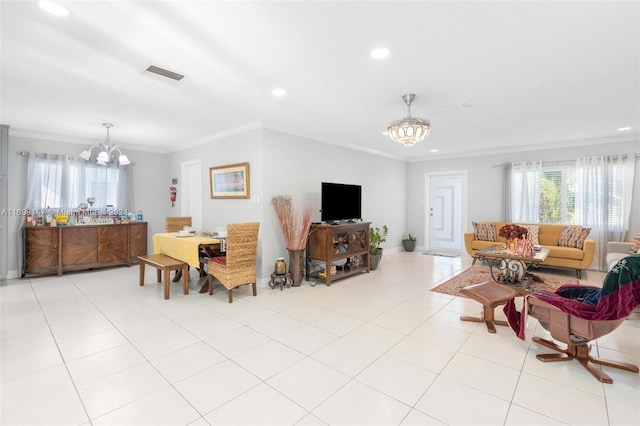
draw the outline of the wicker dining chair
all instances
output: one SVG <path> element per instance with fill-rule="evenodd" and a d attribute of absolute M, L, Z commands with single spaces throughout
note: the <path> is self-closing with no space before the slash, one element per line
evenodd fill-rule
<path fill-rule="evenodd" d="M 213 294 L 213 282 L 214 278 L 221 282 L 228 292 L 228 301 L 232 304 L 232 289 L 241 285 L 252 284 L 253 296 L 257 296 L 256 281 L 256 262 L 258 242 L 259 222 L 227 224 L 226 256 L 218 256 L 209 260 L 208 265 L 208 278 L 209 294 Z"/>
<path fill-rule="evenodd" d="M 165 217 L 165 232 L 178 232 L 182 230 L 186 227 L 192 227 L 192 218 L 188 216 L 184 217 Z M 182 277 L 182 270 L 178 268 L 175 273 L 173 280 L 175 282 L 179 281 Z"/>
<path fill-rule="evenodd" d="M 192 225 L 192 218 L 187 216 L 188 217 L 165 217 L 165 232 L 177 232 L 183 230 L 185 226 L 190 228 Z"/>

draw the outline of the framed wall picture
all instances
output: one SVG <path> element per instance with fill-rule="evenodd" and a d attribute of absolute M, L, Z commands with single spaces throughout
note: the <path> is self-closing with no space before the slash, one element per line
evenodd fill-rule
<path fill-rule="evenodd" d="M 241 163 L 214 167 L 210 167 L 210 193 L 212 199 L 235 199 L 242 198 L 246 199 L 250 198 L 249 162 Z"/>

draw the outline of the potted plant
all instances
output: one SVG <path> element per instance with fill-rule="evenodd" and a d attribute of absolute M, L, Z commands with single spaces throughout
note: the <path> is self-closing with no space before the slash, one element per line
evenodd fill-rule
<path fill-rule="evenodd" d="M 402 244 L 406 252 L 412 252 L 415 250 L 417 238 L 409 232 L 407 236 L 403 234 Z"/>
<path fill-rule="evenodd" d="M 383 248 L 379 246 L 385 241 L 388 234 L 388 228 L 386 224 L 381 227 L 371 227 L 370 230 L 370 270 L 375 270 L 380 262 L 382 256 Z"/>

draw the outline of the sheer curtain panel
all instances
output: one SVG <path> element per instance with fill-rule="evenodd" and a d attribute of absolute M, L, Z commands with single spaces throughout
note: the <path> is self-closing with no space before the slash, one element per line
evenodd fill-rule
<path fill-rule="evenodd" d="M 539 222 L 540 214 L 540 193 L 542 173 L 542 162 L 538 161 L 528 162 L 512 163 L 510 166 L 509 180 L 507 183 L 507 192 L 510 200 L 506 203 L 508 207 L 506 221 L 522 223 L 535 223 Z"/>
<path fill-rule="evenodd" d="M 631 155 L 617 155 L 615 156 L 598 156 L 579 158 L 576 162 L 575 191 L 575 223 L 583 226 L 592 228 L 589 238 L 596 240 L 596 252 L 593 264 L 600 270 L 606 270 L 607 266 L 605 260 L 608 241 L 623 241 L 629 226 L 635 169 L 635 157 Z"/>

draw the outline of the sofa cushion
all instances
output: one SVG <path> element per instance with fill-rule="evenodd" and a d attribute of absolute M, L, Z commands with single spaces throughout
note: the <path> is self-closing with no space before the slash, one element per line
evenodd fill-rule
<path fill-rule="evenodd" d="M 569 247 L 549 246 L 544 246 L 550 249 L 550 252 L 548 257 L 553 258 L 569 259 L 578 260 L 582 260 L 584 257 L 584 251 L 581 249 Z"/>
<path fill-rule="evenodd" d="M 561 247 L 571 247 L 575 248 L 582 249 L 584 241 L 590 232 L 592 228 L 584 228 L 580 226 L 566 225 L 563 229 L 559 237 L 557 245 Z"/>
<path fill-rule="evenodd" d="M 496 242 L 496 235 L 495 228 L 493 223 L 480 223 L 472 222 L 474 230 L 474 238 L 477 240 L 485 241 L 489 241 Z"/>

